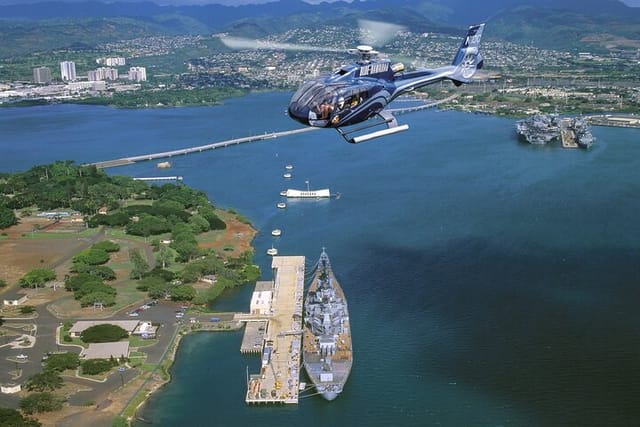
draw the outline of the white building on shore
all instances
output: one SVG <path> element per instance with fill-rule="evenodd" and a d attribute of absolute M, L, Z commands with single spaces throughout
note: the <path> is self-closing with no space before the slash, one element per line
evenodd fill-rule
<path fill-rule="evenodd" d="M 146 81 L 147 79 L 146 72 L 146 68 L 144 67 L 130 67 L 129 69 L 128 76 L 129 80 L 138 81 Z"/>
<path fill-rule="evenodd" d="M 77 77 L 76 74 L 76 69 L 74 61 L 64 61 L 60 63 L 61 77 L 63 81 L 75 81 Z"/>

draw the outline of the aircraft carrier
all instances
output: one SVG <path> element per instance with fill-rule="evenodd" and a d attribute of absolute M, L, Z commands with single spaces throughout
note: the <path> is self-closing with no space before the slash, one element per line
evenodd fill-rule
<path fill-rule="evenodd" d="M 327 253 L 323 249 L 304 303 L 304 322 L 302 342 L 303 346 L 303 363 L 308 376 L 318 392 L 327 400 L 333 400 L 341 393 L 349 375 L 353 362 L 351 335 L 347 303 L 342 289 L 335 277 Z"/>
<path fill-rule="evenodd" d="M 516 123 L 516 129 L 521 138 L 532 144 L 543 145 L 555 140 L 560 140 L 564 148 L 589 148 L 593 143 L 595 139 L 592 135 L 586 119 L 581 117 L 569 118 L 561 118 L 555 114 L 543 115 L 537 114 L 526 119 L 521 120 Z"/>

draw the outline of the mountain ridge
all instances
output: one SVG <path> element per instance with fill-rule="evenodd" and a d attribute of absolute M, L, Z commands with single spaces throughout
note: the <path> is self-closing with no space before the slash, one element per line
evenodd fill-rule
<path fill-rule="evenodd" d="M 628 7 L 619 0 L 540 0 L 533 4 L 531 0 L 493 0 L 479 4 L 461 0 L 399 0 L 390 5 L 388 0 L 375 0 L 310 4 L 300 0 L 281 0 L 263 4 L 228 6 L 217 4 L 181 6 L 161 6 L 151 1 L 129 2 L 118 1 L 109 3 L 96 0 L 79 1 L 71 3 L 61 0 L 0 6 L 0 22 L 20 22 L 23 27 L 40 22 L 59 20 L 117 19 L 124 18 L 137 20 L 157 32 L 173 35 L 228 31 L 238 35 L 254 37 L 264 36 L 274 31 L 283 31 L 302 22 L 312 25 L 351 25 L 361 18 L 385 21 L 403 25 L 414 32 L 440 32 L 458 34 L 461 26 L 487 21 L 487 36 L 518 43 L 528 43 L 547 48 L 577 48 L 587 40 L 595 39 L 604 34 L 632 40 L 640 40 L 640 9 Z"/>

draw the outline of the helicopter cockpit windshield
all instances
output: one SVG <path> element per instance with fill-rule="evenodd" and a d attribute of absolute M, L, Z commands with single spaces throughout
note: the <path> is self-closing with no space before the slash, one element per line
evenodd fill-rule
<path fill-rule="evenodd" d="M 289 112 L 292 117 L 302 122 L 313 126 L 324 127 L 329 123 L 331 114 L 338 106 L 338 102 L 345 86 L 344 84 L 328 84 L 317 81 L 310 81 L 302 86 L 294 95 L 291 100 L 289 107 Z"/>
<path fill-rule="evenodd" d="M 325 127 L 333 125 L 339 120 L 338 113 L 343 116 L 346 109 L 353 108 L 367 98 L 371 86 L 366 84 L 362 85 L 334 84 L 328 84 L 324 82 L 315 80 L 305 84 L 292 96 L 289 108 L 289 113 L 291 117 L 305 124 L 318 127 Z"/>

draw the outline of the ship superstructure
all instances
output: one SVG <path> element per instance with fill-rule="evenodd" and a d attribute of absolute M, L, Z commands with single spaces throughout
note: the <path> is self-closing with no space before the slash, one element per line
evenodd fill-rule
<path fill-rule="evenodd" d="M 589 148 L 593 143 L 595 139 L 592 135 L 587 120 L 583 117 L 569 117 L 561 118 L 555 114 L 545 115 L 537 114 L 528 118 L 521 120 L 516 123 L 516 129 L 518 134 L 529 143 L 543 145 L 555 140 L 561 140 L 563 147 L 570 148 L 574 147 Z"/>
<path fill-rule="evenodd" d="M 311 284 L 308 291 L 304 305 L 303 354 L 303 363 L 308 376 L 320 394 L 327 400 L 334 400 L 341 391 L 350 373 L 353 361 L 351 335 L 347 304 L 343 291 L 335 277 L 327 254 L 323 249 Z"/>

